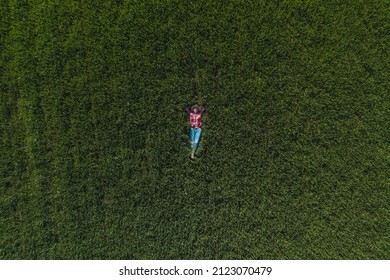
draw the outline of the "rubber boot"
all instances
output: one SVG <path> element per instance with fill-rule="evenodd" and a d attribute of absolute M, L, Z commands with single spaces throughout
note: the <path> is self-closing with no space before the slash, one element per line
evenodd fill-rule
<path fill-rule="evenodd" d="M 191 158 L 192 159 L 196 158 L 195 157 L 194 155 L 196 150 L 196 147 L 192 147 Z"/>

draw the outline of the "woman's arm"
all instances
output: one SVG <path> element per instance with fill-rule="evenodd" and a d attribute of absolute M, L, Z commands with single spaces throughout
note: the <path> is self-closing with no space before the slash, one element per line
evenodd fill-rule
<path fill-rule="evenodd" d="M 190 107 L 186 107 L 185 110 L 186 116 L 189 117 L 190 113 Z"/>

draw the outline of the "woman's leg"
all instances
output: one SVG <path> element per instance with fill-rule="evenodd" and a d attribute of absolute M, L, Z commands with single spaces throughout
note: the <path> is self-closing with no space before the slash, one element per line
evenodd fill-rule
<path fill-rule="evenodd" d="M 191 159 L 194 159 L 194 155 L 195 151 L 196 148 L 194 147 L 195 139 L 195 134 L 196 132 L 194 128 L 190 128 L 190 132 L 191 144 Z"/>
<path fill-rule="evenodd" d="M 202 130 L 203 129 L 199 128 L 197 129 L 196 130 L 195 135 L 194 137 L 195 147 L 196 149 L 199 143 L 200 138 Z"/>
<path fill-rule="evenodd" d="M 201 133 L 201 129 L 199 128 L 190 128 L 190 133 L 191 141 L 192 145 L 191 158 L 194 158 L 194 155 L 198 145 Z"/>
<path fill-rule="evenodd" d="M 196 132 L 194 128 L 190 128 L 190 132 L 191 146 L 194 147 L 195 139 Z"/>

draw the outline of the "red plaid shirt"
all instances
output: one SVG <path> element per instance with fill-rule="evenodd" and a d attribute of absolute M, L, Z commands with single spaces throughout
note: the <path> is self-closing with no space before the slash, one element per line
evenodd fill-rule
<path fill-rule="evenodd" d="M 190 126 L 193 128 L 200 128 L 202 124 L 201 122 L 201 118 L 202 114 L 200 113 L 196 113 L 196 114 L 191 112 L 190 115 Z"/>
<path fill-rule="evenodd" d="M 202 124 L 201 119 L 203 112 L 204 114 L 205 108 L 203 106 L 199 109 L 201 110 L 197 113 L 194 113 L 189 110 L 190 109 L 185 110 L 189 113 L 190 125 L 191 128 L 201 128 Z"/>

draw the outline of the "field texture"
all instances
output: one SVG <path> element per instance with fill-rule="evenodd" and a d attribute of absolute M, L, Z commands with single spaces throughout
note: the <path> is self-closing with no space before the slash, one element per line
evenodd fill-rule
<path fill-rule="evenodd" d="M 390 118 L 390 54 L 390 0 L 241 1 L 181 0 L 172 1 L 42 0 L 1 0 L 0 8 L 0 259 L 390 259 Z M 188 124 L 183 108 L 196 102 L 208 105 L 204 121 L 204 132 L 196 163 L 189 160 Z"/>

